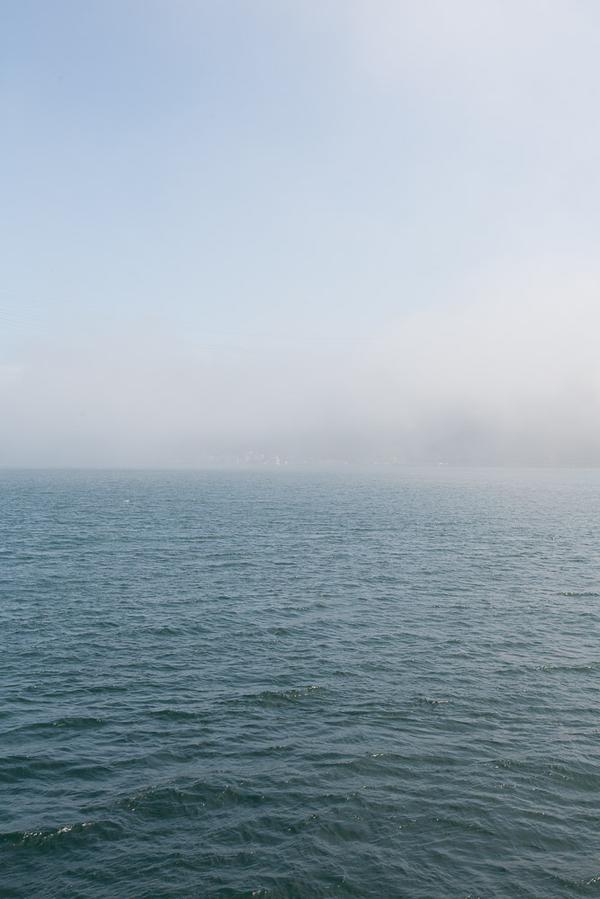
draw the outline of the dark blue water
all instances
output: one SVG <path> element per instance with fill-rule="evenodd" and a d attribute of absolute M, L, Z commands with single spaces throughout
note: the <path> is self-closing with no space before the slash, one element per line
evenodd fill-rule
<path fill-rule="evenodd" d="M 8 897 L 520 897 L 564 897 L 600 895 L 600 472 L 510 472 L 441 470 L 378 473 L 0 473 L 0 895 Z"/>

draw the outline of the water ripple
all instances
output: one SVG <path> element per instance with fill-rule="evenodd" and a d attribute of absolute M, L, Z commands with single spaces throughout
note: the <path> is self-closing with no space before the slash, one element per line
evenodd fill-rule
<path fill-rule="evenodd" d="M 244 473 L 0 472 L 1 831 L 2 893 L 19 899 L 91 899 L 212 897 L 290 899 L 345 897 L 524 897 L 554 899 L 599 895 L 598 828 L 600 705 L 600 544 L 600 472 L 507 472 L 442 470 L 337 474 L 248 472 Z"/>

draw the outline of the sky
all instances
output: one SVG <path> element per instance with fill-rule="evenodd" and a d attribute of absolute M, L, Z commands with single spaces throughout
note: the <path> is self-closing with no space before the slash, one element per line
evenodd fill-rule
<path fill-rule="evenodd" d="M 339 462 L 474 465 L 600 465 L 600 117 L 600 5 L 593 0 L 122 0 L 4 0 L 0 5 L 0 466 L 190 467 L 217 464 Z"/>

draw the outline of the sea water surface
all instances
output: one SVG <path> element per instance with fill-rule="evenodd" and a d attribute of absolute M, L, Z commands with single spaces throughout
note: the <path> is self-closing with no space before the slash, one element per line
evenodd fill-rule
<path fill-rule="evenodd" d="M 296 473 L 284 469 L 234 472 L 0 472 L 0 895 L 8 897 L 116 897 L 545 897 L 600 896 L 600 471 L 400 470 Z"/>

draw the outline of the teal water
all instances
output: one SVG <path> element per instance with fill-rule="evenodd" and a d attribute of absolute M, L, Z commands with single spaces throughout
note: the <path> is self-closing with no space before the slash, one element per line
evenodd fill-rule
<path fill-rule="evenodd" d="M 0 895 L 8 897 L 418 897 L 564 897 L 600 895 L 600 472 L 596 471 L 435 471 L 320 473 L 273 471 L 226 473 L 0 472 Z"/>

